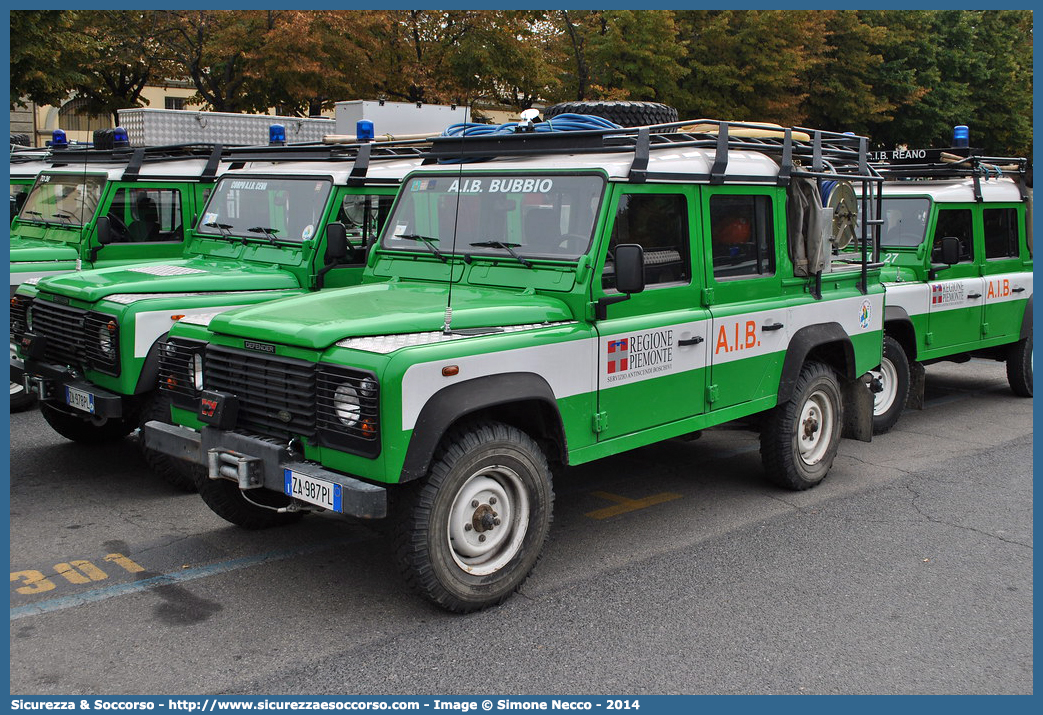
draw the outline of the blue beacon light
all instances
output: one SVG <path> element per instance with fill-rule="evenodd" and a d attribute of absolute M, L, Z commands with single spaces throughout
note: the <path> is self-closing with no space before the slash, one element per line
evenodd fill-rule
<path fill-rule="evenodd" d="M 375 137 L 373 121 L 368 120 L 359 120 L 356 125 L 356 138 L 358 142 L 367 141 L 372 141 Z"/>
<path fill-rule="evenodd" d="M 285 127 L 280 124 L 273 124 L 269 126 L 269 145 L 281 146 L 286 144 L 286 134 Z"/>
<path fill-rule="evenodd" d="M 51 144 L 52 148 L 68 148 L 68 142 L 66 134 L 62 129 L 55 129 L 52 133 L 52 137 Z"/>
<path fill-rule="evenodd" d="M 113 148 L 125 147 L 129 147 L 130 143 L 128 133 L 125 128 L 117 126 L 113 130 Z"/>
<path fill-rule="evenodd" d="M 953 147 L 969 147 L 969 128 L 965 125 L 956 125 L 953 130 Z"/>

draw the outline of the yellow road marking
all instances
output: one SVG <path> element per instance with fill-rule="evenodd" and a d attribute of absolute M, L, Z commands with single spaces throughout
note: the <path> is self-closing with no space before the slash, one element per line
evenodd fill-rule
<path fill-rule="evenodd" d="M 681 494 L 667 492 L 653 495 L 636 500 L 605 492 L 597 491 L 590 494 L 617 503 L 613 506 L 607 507 L 586 513 L 587 517 L 600 520 L 645 508 L 676 499 L 681 498 Z"/>

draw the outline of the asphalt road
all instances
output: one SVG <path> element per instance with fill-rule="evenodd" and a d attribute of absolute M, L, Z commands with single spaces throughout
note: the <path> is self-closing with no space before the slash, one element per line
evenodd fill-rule
<path fill-rule="evenodd" d="M 544 557 L 520 593 L 498 608 L 467 616 L 451 616 L 421 601 L 404 587 L 382 532 L 334 517 L 310 516 L 292 527 L 249 533 L 222 522 L 194 495 L 178 494 L 148 474 L 133 438 L 103 450 L 70 444 L 52 432 L 36 411 L 11 416 L 11 692 L 18 694 L 371 694 L 1032 693 L 1032 402 L 1009 393 L 1002 364 L 976 361 L 929 366 L 926 410 L 906 413 L 894 431 L 867 444 L 846 441 L 828 479 L 813 491 L 794 493 L 771 487 L 762 478 L 755 434 L 732 428 L 712 429 L 693 442 L 668 442 L 572 469 L 556 477 L 555 523 Z"/>

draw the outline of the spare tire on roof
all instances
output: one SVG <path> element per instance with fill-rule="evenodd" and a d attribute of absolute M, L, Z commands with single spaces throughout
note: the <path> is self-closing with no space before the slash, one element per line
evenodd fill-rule
<path fill-rule="evenodd" d="M 12 133 L 10 135 L 10 141 L 11 145 L 30 147 L 31 143 L 29 135 L 22 133 Z"/>
<path fill-rule="evenodd" d="M 678 121 L 678 112 L 676 108 L 658 102 L 606 100 L 604 101 L 574 101 L 555 104 L 543 109 L 543 118 L 548 119 L 567 113 L 599 116 L 624 127 L 633 127 L 674 122 Z"/>

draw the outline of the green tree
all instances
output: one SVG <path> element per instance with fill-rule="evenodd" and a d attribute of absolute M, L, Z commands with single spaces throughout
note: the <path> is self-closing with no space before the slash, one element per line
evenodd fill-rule
<path fill-rule="evenodd" d="M 86 48 L 87 40 L 76 28 L 76 13 L 72 11 L 53 10 L 39 11 L 11 10 L 10 15 L 10 104 L 12 109 L 33 102 L 40 104 L 60 105 L 67 97 L 74 86 L 85 79 L 79 60 Z"/>

